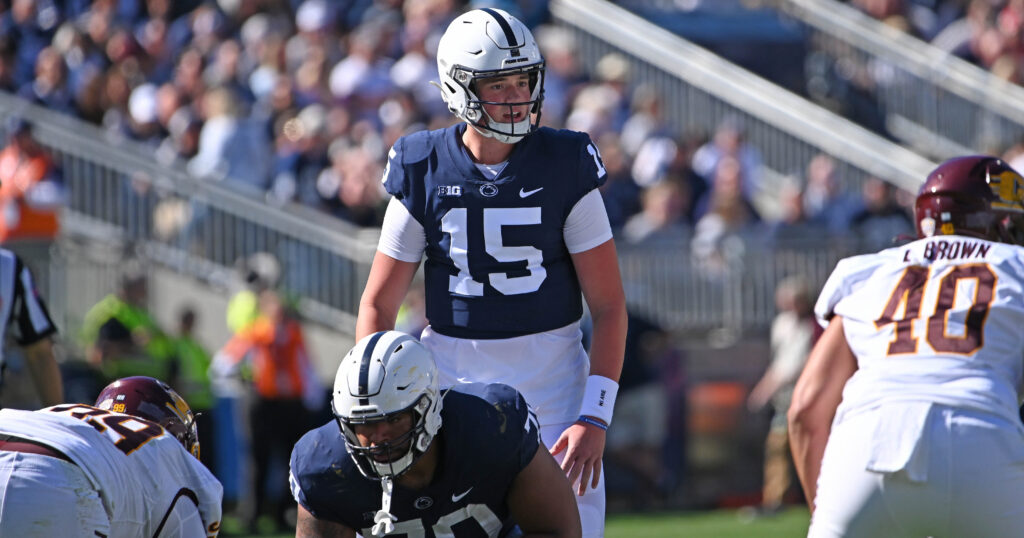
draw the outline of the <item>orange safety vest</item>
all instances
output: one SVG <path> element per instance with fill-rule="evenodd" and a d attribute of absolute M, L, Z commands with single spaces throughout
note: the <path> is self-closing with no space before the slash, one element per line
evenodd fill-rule
<path fill-rule="evenodd" d="M 9 147 L 0 152 L 0 242 L 15 239 L 55 239 L 59 230 L 57 211 L 50 209 L 40 209 L 31 207 L 25 200 L 25 194 L 35 185 L 47 177 L 51 170 L 52 163 L 46 155 L 40 154 L 33 157 L 26 157 L 18 148 Z M 16 211 L 16 217 L 9 217 L 10 211 Z M 16 204 L 12 208 L 8 204 Z"/>
<path fill-rule="evenodd" d="M 299 323 L 293 320 L 285 320 L 281 326 L 276 326 L 271 320 L 261 317 L 240 331 L 219 351 L 235 362 L 248 359 L 251 369 L 252 381 L 259 396 L 269 399 L 288 399 L 301 398 L 307 381 L 304 377 L 306 363 L 309 361 Z"/>

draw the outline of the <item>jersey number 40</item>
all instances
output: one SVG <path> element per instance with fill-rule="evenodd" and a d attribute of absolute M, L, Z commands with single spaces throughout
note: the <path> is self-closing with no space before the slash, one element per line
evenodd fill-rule
<path fill-rule="evenodd" d="M 970 355 L 983 346 L 983 326 L 994 295 L 996 276 L 987 264 L 968 264 L 955 267 L 940 280 L 934 312 L 927 320 L 926 340 L 936 352 Z M 912 266 L 906 269 L 891 295 L 880 318 L 875 321 L 876 329 L 895 322 L 895 336 L 888 346 L 888 355 L 916 352 L 918 340 L 913 333 L 913 321 L 920 317 L 925 287 L 929 280 L 930 269 L 926 267 Z M 947 331 L 948 312 L 953 308 L 958 285 L 962 280 L 975 280 L 975 292 L 964 322 L 964 334 L 960 336 L 948 336 Z M 902 304 L 905 312 L 904 318 L 897 320 L 893 318 Z"/>

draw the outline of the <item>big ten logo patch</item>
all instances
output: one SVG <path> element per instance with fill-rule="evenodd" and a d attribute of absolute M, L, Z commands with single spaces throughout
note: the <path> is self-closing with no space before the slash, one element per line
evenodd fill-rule
<path fill-rule="evenodd" d="M 461 196 L 462 192 L 462 187 L 460 186 L 442 185 L 437 187 L 437 195 L 440 197 L 457 197 Z"/>

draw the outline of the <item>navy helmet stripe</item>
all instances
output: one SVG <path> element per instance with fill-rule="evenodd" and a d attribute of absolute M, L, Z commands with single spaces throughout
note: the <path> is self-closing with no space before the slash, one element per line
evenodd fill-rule
<path fill-rule="evenodd" d="M 519 48 L 524 44 L 519 44 L 516 38 L 511 26 L 505 18 L 492 9 L 488 8 L 482 8 L 482 10 L 492 16 L 497 22 L 504 34 L 509 47 L 511 48 L 511 56 L 519 56 Z"/>
<path fill-rule="evenodd" d="M 358 384 L 358 391 L 360 396 L 369 396 L 368 391 L 368 381 L 370 364 L 374 349 L 376 345 L 385 332 L 381 331 L 373 335 L 365 347 L 360 366 Z M 362 405 L 366 405 L 366 403 L 361 402 Z"/>

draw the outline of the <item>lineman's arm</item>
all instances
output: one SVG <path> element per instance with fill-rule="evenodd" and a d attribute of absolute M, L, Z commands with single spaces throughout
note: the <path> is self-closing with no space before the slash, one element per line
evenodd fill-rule
<path fill-rule="evenodd" d="M 577 506 L 569 482 L 553 458 L 541 443 L 530 462 L 517 476 L 513 482 L 508 497 L 510 514 L 524 534 L 524 538 L 531 537 L 581 537 L 581 525 Z"/>
<path fill-rule="evenodd" d="M 393 329 L 397 318 L 398 312 L 417 270 L 419 263 L 402 261 L 377 251 L 372 264 L 367 282 L 361 297 L 357 318 L 355 338 L 357 342 L 365 336 L 378 331 Z"/>
<path fill-rule="evenodd" d="M 857 361 L 845 338 L 841 316 L 834 316 L 823 334 L 812 350 L 805 367 L 796 384 L 788 416 L 790 443 L 796 469 L 809 506 L 813 513 L 817 482 L 825 449 L 830 432 L 831 424 L 841 400 L 844 386 L 857 369 Z"/>
<path fill-rule="evenodd" d="M 593 322 L 592 340 L 590 355 L 590 375 L 605 377 L 617 383 L 623 366 L 627 320 L 626 307 L 614 240 L 609 240 L 594 248 L 571 255 Z M 577 491 L 581 495 L 586 491 L 588 482 L 595 489 L 599 481 L 603 452 L 605 444 L 605 431 L 595 426 L 577 422 L 564 431 L 551 450 L 553 454 L 567 451 L 561 465 L 573 485 L 579 479 Z M 590 417 L 597 420 L 601 417 Z"/>
<path fill-rule="evenodd" d="M 325 520 L 318 519 L 310 513 L 299 503 L 298 510 L 296 528 L 296 538 L 355 538 L 356 531 L 342 524 Z"/>
<path fill-rule="evenodd" d="M 47 337 L 24 347 L 28 368 L 37 392 L 44 407 L 60 404 L 64 402 L 63 388 L 61 374 L 54 356 L 52 339 Z"/>

